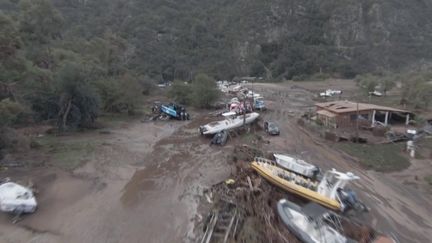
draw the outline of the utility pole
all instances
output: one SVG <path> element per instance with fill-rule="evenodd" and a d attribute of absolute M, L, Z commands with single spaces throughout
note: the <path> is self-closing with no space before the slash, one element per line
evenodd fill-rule
<path fill-rule="evenodd" d="M 357 98 L 356 109 L 356 137 L 355 141 L 358 142 L 359 138 L 359 103 Z"/>
<path fill-rule="evenodd" d="M 244 97 L 243 102 L 243 114 L 244 112 L 243 117 L 243 125 L 245 128 L 246 122 L 246 97 Z"/>

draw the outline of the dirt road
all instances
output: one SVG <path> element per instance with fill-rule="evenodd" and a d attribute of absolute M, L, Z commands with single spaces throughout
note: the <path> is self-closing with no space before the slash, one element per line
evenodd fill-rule
<path fill-rule="evenodd" d="M 1 172 L 0 176 L 7 176 L 24 181 L 30 179 L 39 187 L 38 199 L 40 207 L 36 213 L 25 218 L 16 225 L 12 225 L 8 216 L 0 214 L 0 242 L 195 242 L 194 225 L 201 217 L 198 210 L 198 205 L 204 189 L 228 177 L 233 169 L 227 163 L 227 157 L 232 153 L 234 144 L 242 141 L 230 141 L 226 147 L 210 147 L 208 139 L 199 137 L 197 128 L 203 120 L 202 114 L 192 114 L 194 119 L 189 122 L 172 121 L 164 122 L 150 122 L 130 121 L 112 129 L 109 134 L 102 134 L 96 131 L 57 139 L 62 140 L 90 141 L 97 145 L 95 149 L 78 168 L 69 173 L 55 167 L 29 169 L 15 169 Z M 302 130 L 296 123 L 296 117 L 311 108 L 313 101 L 311 92 L 291 84 L 254 84 L 254 88 L 268 99 L 270 110 L 262 114 L 264 119 L 273 119 L 281 125 L 281 137 L 265 137 L 270 141 L 265 150 L 299 154 L 304 158 L 325 168 L 335 168 L 352 171 L 363 178 L 356 184 L 357 189 L 364 191 L 359 195 L 373 210 L 365 220 L 385 232 L 397 235 L 401 242 L 426 242 L 432 234 L 431 196 L 419 192 L 414 188 L 401 182 L 394 176 L 360 169 L 349 156 L 334 150 L 330 145 Z M 54 160 L 48 164 L 55 164 Z"/>

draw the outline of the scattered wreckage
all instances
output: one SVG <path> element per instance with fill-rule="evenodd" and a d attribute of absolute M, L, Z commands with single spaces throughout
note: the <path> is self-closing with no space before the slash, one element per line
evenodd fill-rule
<path fill-rule="evenodd" d="M 209 214 L 203 219 L 203 234 L 200 242 L 295 242 L 299 241 L 304 242 L 337 242 L 397 243 L 393 238 L 384 234 L 367 225 L 360 223 L 353 214 L 341 215 L 334 211 L 327 209 L 316 203 L 312 202 L 306 203 L 294 194 L 285 192 L 276 188 L 259 173 L 255 173 L 248 160 L 263 152 L 248 146 L 238 146 L 235 148 L 236 154 L 235 164 L 238 171 L 231 178 L 216 184 L 204 191 L 206 201 L 212 208 Z M 332 183 L 331 180 L 325 183 Z"/>
<path fill-rule="evenodd" d="M 36 211 L 37 207 L 37 202 L 32 190 L 28 188 L 8 180 L 4 180 L 3 182 L 0 182 L 0 210 L 4 212 L 11 213 L 16 215 L 20 215 L 26 213 L 32 213 Z"/>
<path fill-rule="evenodd" d="M 186 110 L 183 106 L 177 105 L 173 103 L 166 104 L 162 104 L 159 102 L 155 102 L 152 108 L 152 113 L 157 115 L 152 119 L 154 119 L 167 120 L 171 118 L 173 119 L 182 120 L 188 120 L 190 119 L 190 115 L 186 111 Z"/>

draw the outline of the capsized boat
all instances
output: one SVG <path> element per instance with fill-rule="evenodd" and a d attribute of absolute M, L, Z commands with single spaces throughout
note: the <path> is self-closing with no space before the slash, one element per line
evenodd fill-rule
<path fill-rule="evenodd" d="M 325 172 L 321 181 L 315 180 L 278 167 L 274 161 L 258 157 L 251 163 L 251 167 L 271 183 L 285 190 L 334 210 L 344 211 L 349 208 L 353 208 L 357 201 L 354 192 L 347 190 L 343 190 L 347 183 L 353 180 L 359 179 L 359 177 L 350 172 L 345 173 L 339 172 L 334 169 Z"/>
<path fill-rule="evenodd" d="M 310 178 L 313 178 L 317 176 L 320 171 L 320 169 L 316 166 L 308 163 L 303 160 L 288 155 L 278 154 L 274 154 L 275 160 L 276 158 L 276 163 L 281 167 L 294 172 Z"/>
<path fill-rule="evenodd" d="M 200 126 L 199 130 L 202 135 L 215 134 L 224 130 L 229 130 L 234 129 L 240 127 L 245 123 L 245 124 L 249 124 L 256 120 L 259 116 L 259 114 L 255 112 L 249 113 L 245 115 L 238 115 L 234 112 L 228 112 L 221 114 L 226 118 L 224 119 L 225 120 L 212 122 L 202 126 Z"/>
<path fill-rule="evenodd" d="M 0 210 L 4 212 L 20 214 L 23 213 L 33 213 L 37 207 L 37 203 L 35 198 L 31 189 L 25 187 L 13 182 L 6 182 L 0 185 Z"/>
<path fill-rule="evenodd" d="M 331 212 L 317 204 L 311 203 L 302 208 L 299 206 L 285 199 L 281 199 L 277 205 L 277 212 L 284 223 L 295 236 L 303 242 L 308 243 L 339 243 L 356 242 L 346 238 L 335 229 L 326 223 L 327 217 Z"/>

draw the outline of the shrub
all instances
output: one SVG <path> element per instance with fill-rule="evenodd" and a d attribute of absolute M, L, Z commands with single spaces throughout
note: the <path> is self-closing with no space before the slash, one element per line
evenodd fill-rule
<path fill-rule="evenodd" d="M 220 94 L 218 89 L 217 89 L 215 81 L 206 75 L 204 74 L 198 74 L 193 81 L 191 87 L 191 100 L 193 105 L 200 108 L 205 108 L 210 107 L 210 106 L 213 102 L 217 100 Z"/>
<path fill-rule="evenodd" d="M 142 96 L 143 90 L 142 86 L 138 80 L 134 77 L 129 76 L 125 76 L 120 78 L 109 78 L 97 81 L 95 84 L 99 93 L 101 97 L 102 109 L 107 112 L 111 112 L 120 113 L 122 112 L 133 113 L 138 105 Z"/>
<path fill-rule="evenodd" d="M 191 84 L 186 84 L 181 81 L 175 81 L 171 87 L 169 91 L 169 96 L 173 98 L 176 102 L 187 105 L 192 105 L 199 108 L 206 108 L 211 106 L 211 104 L 217 100 L 220 94 L 219 90 L 217 89 L 215 81 L 205 74 L 198 74 L 192 82 Z"/>
<path fill-rule="evenodd" d="M 190 85 L 186 84 L 183 81 L 175 80 L 169 91 L 169 96 L 175 100 L 177 102 L 186 105 L 190 105 L 191 103 L 191 89 Z"/>
<path fill-rule="evenodd" d="M 14 124 L 17 120 L 19 116 L 24 110 L 22 106 L 18 103 L 7 98 L 0 101 L 0 127 L 2 126 L 6 126 Z"/>

